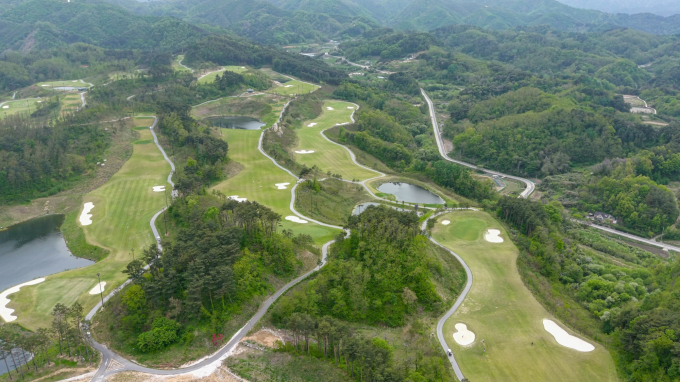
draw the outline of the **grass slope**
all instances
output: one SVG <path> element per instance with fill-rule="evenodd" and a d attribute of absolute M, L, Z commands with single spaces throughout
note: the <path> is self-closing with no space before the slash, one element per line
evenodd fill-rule
<path fill-rule="evenodd" d="M 28 99 L 25 99 L 5 102 L 0 110 L 0 120 L 8 116 L 22 113 L 29 114 L 36 111 L 38 107 L 39 103 L 38 104 L 39 98 L 32 98 Z"/>
<path fill-rule="evenodd" d="M 319 86 L 308 83 L 303 82 L 296 80 L 290 80 L 275 88 L 269 90 L 267 91 L 283 95 L 290 95 L 311 93 L 319 88 Z"/>
<path fill-rule="evenodd" d="M 451 224 L 447 226 L 436 224 L 431 235 L 439 242 L 459 254 L 469 266 L 473 275 L 472 289 L 460 308 L 444 325 L 444 335 L 464 374 L 470 381 L 618 381 L 614 363 L 606 349 L 588 339 L 596 348 L 593 352 L 583 353 L 562 346 L 543 328 L 542 319 L 551 319 L 573 334 L 539 304 L 521 280 L 516 267 L 518 251 L 501 225 L 485 212 L 465 211 L 452 213 L 439 217 L 439 221 L 450 220 Z M 452 338 L 455 323 L 465 323 L 476 336 L 475 342 L 467 347 L 459 346 Z M 487 228 L 500 229 L 504 243 L 495 244 L 485 241 L 483 236 Z M 486 340 L 486 352 L 483 351 L 482 339 Z"/>
<path fill-rule="evenodd" d="M 256 201 L 270 208 L 283 217 L 294 215 L 290 210 L 291 189 L 297 180 L 276 166 L 258 150 L 258 145 L 261 131 L 255 130 L 221 129 L 229 146 L 229 157 L 243 166 L 242 170 L 235 176 L 224 181 L 213 187 L 228 196 L 244 197 L 251 201 Z M 283 229 L 290 229 L 296 233 L 303 233 L 311 235 L 319 245 L 330 240 L 340 231 L 311 223 L 301 224 L 284 220 L 280 223 Z M 280 190 L 274 185 L 278 183 L 290 183 L 286 189 Z"/>
<path fill-rule="evenodd" d="M 367 170 L 355 165 L 346 149 L 330 142 L 323 137 L 320 132 L 337 124 L 351 121 L 350 117 L 354 109 L 348 109 L 348 107 L 356 108 L 353 104 L 340 101 L 326 101 L 323 106 L 321 115 L 313 120 L 303 122 L 302 128 L 296 130 L 299 139 L 299 143 L 295 150 L 315 150 L 313 154 L 294 154 L 296 162 L 310 166 L 317 165 L 325 174 L 328 170 L 333 173 L 342 175 L 343 179 L 349 180 L 356 179 L 362 180 L 379 176 L 377 172 Z M 310 123 L 316 123 L 314 127 L 309 127 Z M 328 111 L 328 106 L 334 109 Z"/>
<path fill-rule="evenodd" d="M 133 247 L 138 254 L 142 248 L 155 243 L 149 225 L 150 218 L 165 205 L 164 194 L 152 192 L 152 186 L 165 185 L 167 175 L 170 171 L 170 167 L 153 143 L 151 134 L 148 129 L 138 130 L 141 138 L 134 144 L 133 154 L 121 169 L 103 186 L 83 196 L 83 203 L 92 202 L 95 206 L 91 212 L 93 224 L 83 227 L 88 243 L 97 245 L 109 250 L 111 254 L 105 259 L 88 267 L 64 272 L 48 277 L 46 281 L 33 287 L 22 288 L 18 294 L 12 296 L 9 306 L 17 310 L 18 323 L 28 328 L 49 327 L 52 318 L 50 312 L 56 303 L 62 303 L 69 306 L 76 301 L 81 302 L 87 313 L 99 300 L 99 295 L 89 295 L 89 291 L 97 284 L 97 273 L 101 273 L 101 280 L 107 282 L 105 289 L 107 293 L 122 283 L 128 277 L 121 272 L 132 259 L 130 251 Z M 137 118 L 134 123 L 139 126 L 148 126 L 154 121 L 149 118 Z"/>
<path fill-rule="evenodd" d="M 225 66 L 224 68 L 216 71 L 210 72 L 198 80 L 197 83 L 202 84 L 209 83 L 214 81 L 217 75 L 220 75 L 226 71 L 230 71 L 238 73 L 242 73 L 248 70 L 246 67 L 238 66 Z"/>

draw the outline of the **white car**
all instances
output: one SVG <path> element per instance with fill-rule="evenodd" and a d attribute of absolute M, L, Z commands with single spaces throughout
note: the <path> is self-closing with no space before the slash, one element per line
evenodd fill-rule
<path fill-rule="evenodd" d="M 448 356 L 452 356 L 452 352 L 450 348 L 446 350 L 448 351 L 447 352 Z"/>

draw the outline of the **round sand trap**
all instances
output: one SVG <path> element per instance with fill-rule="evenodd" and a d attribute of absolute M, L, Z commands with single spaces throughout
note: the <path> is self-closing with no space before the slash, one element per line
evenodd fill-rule
<path fill-rule="evenodd" d="M 543 319 L 544 329 L 550 333 L 554 337 L 558 344 L 582 352 L 589 352 L 595 350 L 594 346 L 587 342 L 577 337 L 573 336 L 569 334 L 562 328 L 553 321 L 548 319 Z"/>
<path fill-rule="evenodd" d="M 3 105 L 3 109 L 8 109 L 9 107 L 9 105 Z"/>
<path fill-rule="evenodd" d="M 287 189 L 287 186 L 291 183 L 278 183 L 274 185 L 280 190 L 285 189 Z"/>
<path fill-rule="evenodd" d="M 81 225 L 85 226 L 93 224 L 91 219 L 92 215 L 90 212 L 94 207 L 94 204 L 90 202 L 84 204 L 84 207 L 79 219 Z"/>
<path fill-rule="evenodd" d="M 34 285 L 44 282 L 46 278 L 40 278 L 34 280 L 17 285 L 10 288 L 0 293 L 0 317 L 6 322 L 11 322 L 17 319 L 17 317 L 13 315 L 14 309 L 7 308 L 7 305 L 10 301 L 8 297 L 10 295 L 18 292 L 22 287 Z"/>
<path fill-rule="evenodd" d="M 440 223 L 443 225 L 449 225 L 450 223 L 450 221 L 449 220 L 445 220 Z"/>
<path fill-rule="evenodd" d="M 237 201 L 238 202 L 243 202 L 247 201 L 247 198 L 239 198 L 238 195 L 233 195 L 235 196 L 229 196 L 228 199 Z"/>
<path fill-rule="evenodd" d="M 327 107 L 326 106 L 327 110 L 331 111 L 329 110 L 333 110 L 335 109 L 331 107 Z"/>
<path fill-rule="evenodd" d="M 297 150 L 299 151 L 295 151 L 295 153 L 300 154 L 310 154 L 316 152 L 313 150 Z"/>
<path fill-rule="evenodd" d="M 454 339 L 459 345 L 466 346 L 474 342 L 475 338 L 475 334 L 467 329 L 467 325 L 462 323 L 458 323 L 454 326 L 457 331 L 452 335 Z"/>
<path fill-rule="evenodd" d="M 291 221 L 295 223 L 299 223 L 303 224 L 308 223 L 308 221 L 298 218 L 300 217 L 294 216 L 287 216 L 286 215 L 285 220 Z"/>
<path fill-rule="evenodd" d="M 106 282 L 101 282 L 99 283 L 89 291 L 89 294 L 92 295 L 100 294 L 100 292 L 103 293 Z"/>
<path fill-rule="evenodd" d="M 245 69 L 247 68 L 242 66 L 241 69 Z"/>
<path fill-rule="evenodd" d="M 317 125 L 317 123 L 311 123 L 307 126 L 310 127 L 312 127 Z"/>
<path fill-rule="evenodd" d="M 500 231 L 495 229 L 488 229 L 484 236 L 484 237 L 487 242 L 496 243 L 500 243 L 504 242 L 504 239 L 499 236 L 500 235 Z"/>
<path fill-rule="evenodd" d="M 164 192 L 166 190 L 166 186 L 153 186 L 153 191 L 156 192 Z"/>

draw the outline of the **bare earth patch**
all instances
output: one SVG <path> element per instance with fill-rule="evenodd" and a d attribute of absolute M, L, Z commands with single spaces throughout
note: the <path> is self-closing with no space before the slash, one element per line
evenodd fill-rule
<path fill-rule="evenodd" d="M 270 348 L 274 348 L 277 340 L 278 341 L 284 342 L 284 339 L 280 335 L 276 334 L 271 330 L 267 329 L 263 329 L 250 336 L 244 337 L 242 341 L 253 341 Z"/>

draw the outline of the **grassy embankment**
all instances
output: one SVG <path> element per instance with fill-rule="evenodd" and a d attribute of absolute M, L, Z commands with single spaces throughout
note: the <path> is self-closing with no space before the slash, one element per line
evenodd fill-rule
<path fill-rule="evenodd" d="M 28 328 L 49 327 L 52 318 L 50 313 L 56 302 L 69 306 L 78 300 L 87 312 L 98 302 L 99 296 L 88 293 L 98 283 L 97 272 L 101 274 L 101 280 L 107 282 L 105 290 L 109 292 L 126 280 L 126 275 L 121 272 L 132 259 L 129 250 L 134 249 L 139 254 L 144 246 L 152 245 L 155 241 L 149 228 L 149 222 L 152 216 L 165 205 L 164 194 L 151 191 L 153 186 L 166 185 L 166 180 L 170 167 L 153 143 L 151 134 L 147 128 L 154 121 L 149 118 L 135 118 L 135 124 L 140 127 L 140 139 L 133 144 L 133 154 L 123 167 L 101 187 L 83 196 L 83 203 L 92 202 L 95 206 L 92 212 L 92 225 L 82 227 L 87 243 L 98 246 L 110 251 L 110 255 L 105 259 L 90 266 L 49 276 L 46 281 L 33 287 L 22 288 L 20 292 L 12 296 L 9 307 L 17 310 L 18 323 Z M 81 208 L 75 216 L 80 216 Z"/>
<path fill-rule="evenodd" d="M 576 335 L 544 309 L 524 285 L 517 270 L 516 262 L 518 251 L 501 225 L 484 212 L 465 211 L 452 213 L 439 217 L 439 221 L 450 220 L 451 224 L 447 226 L 437 223 L 431 235 L 442 244 L 459 254 L 469 266 L 473 275 L 472 289 L 460 308 L 444 325 L 444 335 L 464 374 L 470 381 L 485 380 L 508 381 L 512 380 L 553 381 L 618 381 L 616 370 L 611 356 L 603 346 L 586 339 L 597 348 L 591 352 L 582 353 L 557 344 L 553 336 L 543 329 L 542 319 L 552 319 L 572 335 Z M 455 323 L 464 323 L 476 336 L 475 342 L 468 346 L 460 346 L 453 339 Z M 489 243 L 483 237 L 488 228 L 500 229 L 504 243 Z M 485 340 L 486 352 L 481 342 Z"/>
<path fill-rule="evenodd" d="M 197 83 L 201 84 L 213 82 L 218 74 L 219 76 L 226 71 L 230 71 L 240 73 L 247 71 L 247 67 L 237 66 L 225 66 L 223 69 L 212 71 L 205 75 L 200 78 Z M 185 69 L 181 65 L 180 68 Z"/>

